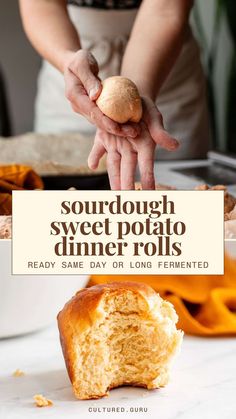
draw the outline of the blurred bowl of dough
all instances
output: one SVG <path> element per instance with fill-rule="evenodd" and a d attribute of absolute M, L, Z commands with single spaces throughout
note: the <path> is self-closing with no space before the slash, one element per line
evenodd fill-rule
<path fill-rule="evenodd" d="M 21 335 L 42 329 L 54 322 L 59 311 L 75 292 L 81 288 L 85 287 L 88 281 L 88 276 L 84 275 L 11 275 L 11 240 L 0 240 L 0 338 L 4 338 Z"/>

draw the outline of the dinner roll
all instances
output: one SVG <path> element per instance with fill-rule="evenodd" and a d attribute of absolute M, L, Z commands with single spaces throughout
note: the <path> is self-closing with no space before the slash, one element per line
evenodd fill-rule
<path fill-rule="evenodd" d="M 125 123 L 129 121 L 134 122 L 139 122 L 142 116 L 142 105 L 140 96 L 137 88 L 135 84 L 130 80 L 124 77 L 118 76 L 114 76 L 106 79 L 102 82 L 103 88 L 101 93 L 96 102 L 97 105 L 104 114 L 113 120 L 119 123 Z"/>
<path fill-rule="evenodd" d="M 140 386 L 149 389 L 158 388 L 167 385 L 170 362 L 180 345 L 182 340 L 182 332 L 176 329 L 177 316 L 173 307 L 169 302 L 165 301 L 151 288 L 145 284 L 132 282 L 116 282 L 94 286 L 80 291 L 67 303 L 58 316 L 58 323 L 62 348 L 68 372 L 76 398 L 85 399 L 99 398 L 108 394 L 109 389 L 124 385 Z"/>

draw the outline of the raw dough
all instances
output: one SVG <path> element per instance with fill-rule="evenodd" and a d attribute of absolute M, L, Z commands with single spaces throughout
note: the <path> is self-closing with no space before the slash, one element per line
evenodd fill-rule
<path fill-rule="evenodd" d="M 137 88 L 135 84 L 130 80 L 126 78 L 119 76 L 116 76 L 108 78 L 103 81 L 103 88 L 101 93 L 99 97 L 96 102 L 97 105 L 104 114 L 113 120 L 119 123 L 125 123 L 129 121 L 134 122 L 139 122 L 142 116 L 142 105 L 140 96 Z"/>

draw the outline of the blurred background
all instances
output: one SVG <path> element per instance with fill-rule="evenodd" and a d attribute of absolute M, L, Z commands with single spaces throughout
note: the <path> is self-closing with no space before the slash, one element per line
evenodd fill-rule
<path fill-rule="evenodd" d="M 211 113 L 212 130 L 214 146 L 217 150 L 236 152 L 236 117 L 235 113 L 236 105 L 236 0 L 195 0 L 195 5 L 192 15 L 192 26 L 201 46 L 204 66 L 208 83 L 209 105 Z M 33 121 L 34 101 L 37 75 L 40 65 L 40 58 L 30 45 L 23 31 L 19 14 L 18 4 L 17 0 L 9 0 L 0 4 L 0 67 L 1 71 L 0 84 L 0 136 L 16 135 L 26 132 L 32 131 Z"/>

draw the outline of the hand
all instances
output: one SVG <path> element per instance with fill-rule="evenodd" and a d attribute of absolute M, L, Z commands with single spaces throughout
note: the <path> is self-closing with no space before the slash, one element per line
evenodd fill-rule
<path fill-rule="evenodd" d="M 135 124 L 119 124 L 113 121 L 102 113 L 95 103 L 96 100 L 100 94 L 102 89 L 102 85 L 98 75 L 99 70 L 97 62 L 93 55 L 89 52 L 84 50 L 80 50 L 70 54 L 69 59 L 67 59 L 64 71 L 65 85 L 65 93 L 67 98 L 70 102 L 73 110 L 87 118 L 89 122 L 96 125 L 99 128 L 112 134 L 119 136 L 125 136 L 136 137 L 139 130 L 138 126 Z"/>
<path fill-rule="evenodd" d="M 145 123 L 150 134 L 155 144 L 169 151 L 175 151 L 179 146 L 179 142 L 168 133 L 165 129 L 163 121 L 163 117 L 153 100 L 148 97 L 142 97 L 143 110 L 143 114 L 142 119 Z"/>
<path fill-rule="evenodd" d="M 137 162 L 139 167 L 142 189 L 147 190 L 151 190 L 155 189 L 154 167 L 154 159 L 156 144 L 168 150 L 175 150 L 179 145 L 178 141 L 171 137 L 164 129 L 162 116 L 151 99 L 147 98 L 143 98 L 143 117 L 140 125 L 141 133 L 134 139 L 129 137 L 123 138 L 110 134 L 100 129 L 97 130 L 95 137 L 94 144 L 88 159 L 88 164 L 91 169 L 96 169 L 102 156 L 107 152 L 107 167 L 111 188 L 113 190 L 130 190 L 134 189 L 135 174 Z"/>

